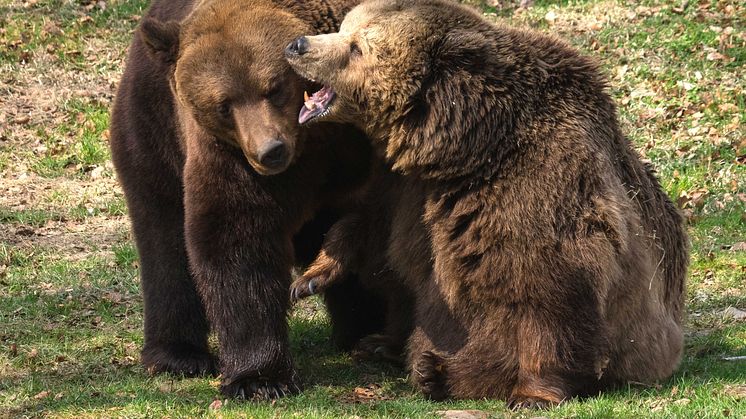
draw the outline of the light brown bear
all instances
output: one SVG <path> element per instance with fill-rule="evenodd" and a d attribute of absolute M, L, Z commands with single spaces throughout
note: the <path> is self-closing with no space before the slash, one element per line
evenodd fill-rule
<path fill-rule="evenodd" d="M 347 228 L 335 229 L 312 269 L 292 286 L 298 297 L 325 288 L 377 243 L 387 243 L 387 262 L 417 295 L 415 329 L 408 342 L 408 363 L 413 381 L 431 398 L 501 398 L 514 407 L 544 406 L 629 381 L 650 382 L 670 377 L 680 361 L 683 341 L 681 323 L 689 246 L 678 214 L 648 166 L 644 165 L 618 127 L 615 108 L 595 63 L 553 37 L 490 23 L 468 8 L 445 0 L 385 0 L 363 3 L 347 15 L 338 34 L 301 37 L 287 46 L 286 57 L 298 74 L 326 85 L 300 110 L 299 121 L 350 121 L 364 130 L 398 175 L 388 175 L 369 195 L 374 211 L 361 208 Z M 363 228 L 372 214 L 391 225 Z"/>

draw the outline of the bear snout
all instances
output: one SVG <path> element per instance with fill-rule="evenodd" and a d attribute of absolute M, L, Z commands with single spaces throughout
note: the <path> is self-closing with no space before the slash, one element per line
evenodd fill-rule
<path fill-rule="evenodd" d="M 309 49 L 309 44 L 308 40 L 304 35 L 292 41 L 286 48 L 285 51 L 286 56 L 300 55 L 304 55 Z"/>
<path fill-rule="evenodd" d="M 258 150 L 258 161 L 263 167 L 271 171 L 275 171 L 284 169 L 288 165 L 289 153 L 286 145 L 281 141 L 277 139 L 273 139 L 265 142 L 264 146 Z"/>

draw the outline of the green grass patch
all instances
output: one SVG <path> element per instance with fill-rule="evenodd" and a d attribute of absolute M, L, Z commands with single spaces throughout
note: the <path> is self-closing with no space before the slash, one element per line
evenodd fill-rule
<path fill-rule="evenodd" d="M 15 211 L 4 208 L 0 208 L 0 224 L 15 223 L 35 227 L 40 227 L 44 225 L 49 221 L 61 221 L 63 216 L 55 212 L 46 210 L 32 209 Z"/>
<path fill-rule="evenodd" d="M 44 142 L 47 152 L 32 164 L 32 170 L 41 176 L 53 178 L 67 175 L 71 169 L 74 175 L 80 176 L 85 175 L 89 167 L 102 165 L 111 158 L 108 143 L 104 136 L 107 131 L 109 122 L 109 113 L 107 105 L 93 101 L 75 99 L 63 104 L 63 109 L 66 116 L 64 121 L 51 129 L 39 128 L 36 133 Z"/>
<path fill-rule="evenodd" d="M 32 3 L 15 2 L 8 0 L 1 0 L 0 5 L 0 22 L 4 30 L 0 34 L 0 44 L 6 47 L 0 49 L 0 62 L 16 65 L 28 63 L 37 54 L 50 54 L 69 66 L 87 69 L 84 53 L 86 39 L 104 34 L 111 36 L 113 42 L 124 43 L 138 19 L 143 13 L 148 4 L 147 0 L 119 0 L 100 2 L 65 0 L 42 0 Z"/>
<path fill-rule="evenodd" d="M 531 8 L 515 14 L 519 2 L 470 1 L 492 16 L 559 35 L 598 60 L 610 83 L 609 91 L 618 104 L 620 122 L 635 146 L 657 171 L 662 185 L 685 215 L 692 245 L 687 294 L 686 339 L 682 366 L 670 379 L 652 386 L 630 385 L 589 399 L 571 401 L 555 409 L 541 412 L 508 412 L 501 401 L 466 401 L 439 403 L 425 401 L 408 383 L 406 373 L 386 364 L 354 363 L 349 355 L 335 351 L 329 341 L 329 322 L 320 300 L 306 301 L 289 316 L 292 350 L 306 387 L 302 394 L 272 403 L 229 401 L 216 411 L 208 407 L 219 397 L 215 378 L 186 379 L 167 375 L 150 377 L 138 363 L 142 340 L 142 301 L 139 293 L 137 251 L 130 239 L 124 236 L 110 246 L 98 245 L 92 234 L 90 253 L 68 253 L 52 244 L 34 243 L 34 229 L 62 221 L 73 223 L 126 215 L 125 203 L 120 193 L 105 199 L 72 196 L 65 188 L 51 193 L 38 207 L 0 207 L 1 237 L 18 240 L 0 243 L 0 417 L 127 418 L 174 417 L 219 417 L 394 418 L 437 417 L 438 410 L 479 409 L 495 417 L 610 418 L 746 418 L 746 363 L 726 359 L 746 355 L 746 323 L 725 316 L 728 307 L 746 308 L 746 252 L 733 249 L 746 239 L 746 84 L 742 72 L 746 59 L 746 8 L 737 0 L 691 2 L 682 10 L 680 1 L 537 0 Z M 103 3 L 72 0 L 0 1 L 0 64 L 10 83 L 23 76 L 34 77 L 35 60 L 64 70 L 71 79 L 81 75 L 98 76 L 121 71 L 122 57 L 147 0 L 108 0 Z M 30 125 L 29 134 L 45 148 L 39 152 L 5 131 L 0 142 L 0 169 L 10 180 L 20 177 L 13 171 L 20 162 L 38 176 L 70 182 L 89 180 L 90 171 L 110 161 L 107 138 L 109 99 L 76 96 L 56 104 L 55 123 Z"/>

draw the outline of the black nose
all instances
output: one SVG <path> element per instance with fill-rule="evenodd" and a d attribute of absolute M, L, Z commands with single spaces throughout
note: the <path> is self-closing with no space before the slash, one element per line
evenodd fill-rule
<path fill-rule="evenodd" d="M 270 140 L 259 152 L 258 158 L 261 165 L 269 169 L 276 169 L 284 167 L 287 164 L 288 154 L 287 148 L 284 143 L 278 140 Z"/>
<path fill-rule="evenodd" d="M 285 50 L 287 55 L 303 55 L 308 51 L 309 45 L 307 38 L 305 36 L 301 36 L 293 41 L 287 46 Z"/>

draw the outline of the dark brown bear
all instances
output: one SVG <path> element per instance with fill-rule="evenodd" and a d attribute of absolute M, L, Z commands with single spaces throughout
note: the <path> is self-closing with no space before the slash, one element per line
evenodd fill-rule
<path fill-rule="evenodd" d="M 300 110 L 300 121 L 354 121 L 373 139 L 375 147 L 401 176 L 398 182 L 381 182 L 390 189 L 387 207 L 375 209 L 376 220 L 388 219 L 390 227 L 364 228 L 373 212 L 362 207 L 352 228 L 335 228 L 311 272 L 293 285 L 295 295 L 316 291 L 340 279 L 338 273 L 353 269 L 359 254 L 374 243 L 388 242 L 387 262 L 417 294 L 415 330 L 408 343 L 408 361 L 414 381 L 429 398 L 502 398 L 514 407 L 547 405 L 629 381 L 650 382 L 667 378 L 675 369 L 682 354 L 682 314 L 688 247 L 680 218 L 648 166 L 642 163 L 617 125 L 616 112 L 596 65 L 557 39 L 529 31 L 494 25 L 464 6 L 441 0 L 387 0 L 364 3 L 347 14 L 339 33 L 298 38 L 285 51 L 294 69 L 304 76 L 327 84 Z M 372 191 L 368 199 L 378 199 L 381 191 Z"/>
<path fill-rule="evenodd" d="M 220 349 L 221 391 L 228 396 L 275 397 L 297 390 L 296 374 L 289 351 L 287 325 L 288 289 L 294 252 L 315 255 L 330 217 L 316 218 L 300 230 L 315 215 L 342 208 L 344 197 L 366 178 L 371 154 L 369 144 L 356 128 L 325 123 L 308 129 L 298 126 L 296 116 L 308 83 L 293 72 L 283 57 L 283 46 L 301 34 L 333 31 L 354 0 L 271 1 L 267 0 L 207 0 L 194 4 L 190 0 L 156 1 L 136 33 L 112 115 L 112 152 L 118 175 L 125 192 L 140 257 L 145 310 L 145 339 L 141 362 L 152 372 L 169 372 L 191 375 L 214 373 L 219 368 L 206 343 L 210 325 L 217 333 Z M 347 343 L 380 327 L 383 313 L 366 293 L 358 299 L 355 285 L 332 290 L 328 298 L 338 337 Z"/>

